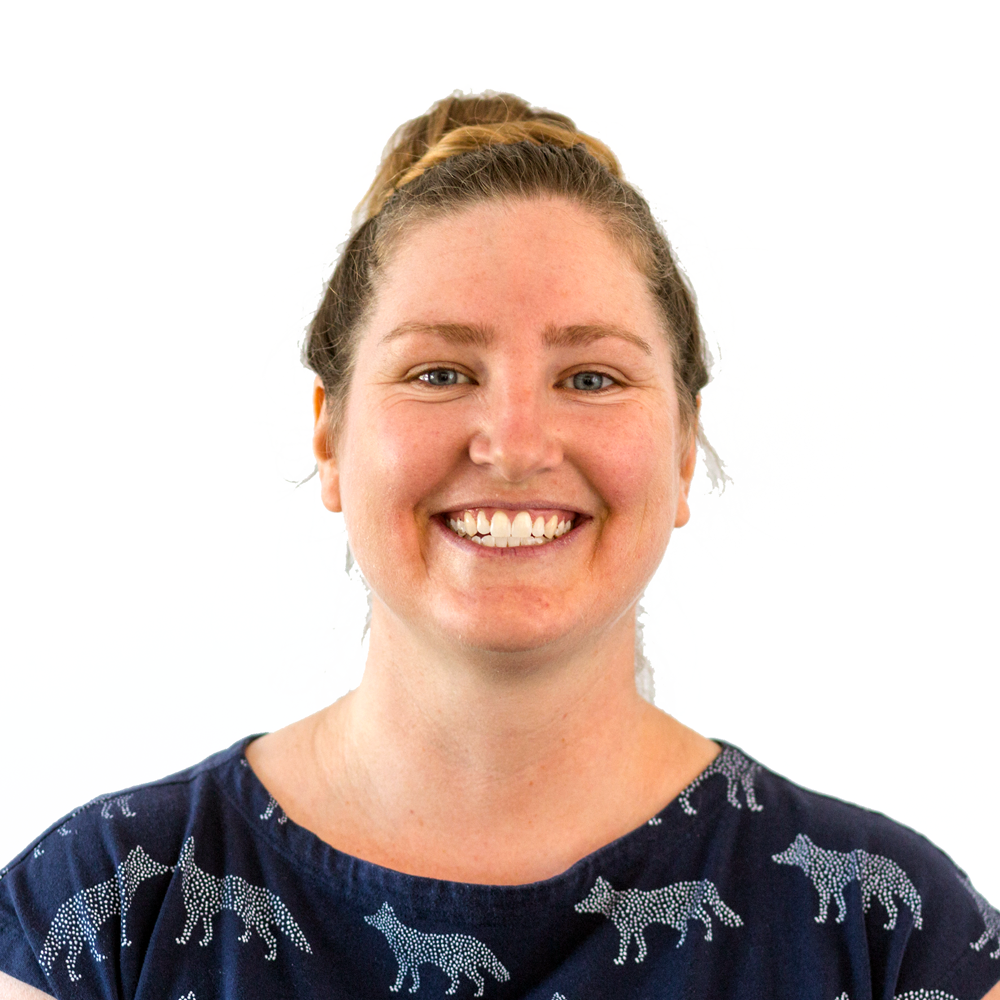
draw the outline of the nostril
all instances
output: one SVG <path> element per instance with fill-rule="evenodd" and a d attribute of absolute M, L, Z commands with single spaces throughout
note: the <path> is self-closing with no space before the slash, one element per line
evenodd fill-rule
<path fill-rule="evenodd" d="M 563 456 L 562 447 L 558 440 L 541 428 L 539 420 L 527 423 L 520 417 L 516 426 L 502 431 L 480 433 L 469 442 L 469 456 L 476 465 L 492 465 L 507 482 L 518 484 L 537 472 L 555 468 L 561 463 Z"/>

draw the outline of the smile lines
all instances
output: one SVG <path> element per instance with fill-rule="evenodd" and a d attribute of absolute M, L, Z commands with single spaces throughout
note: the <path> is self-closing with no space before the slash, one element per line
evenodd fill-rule
<path fill-rule="evenodd" d="M 455 533 L 485 547 L 508 548 L 543 545 L 563 535 L 573 527 L 573 517 L 561 520 L 554 513 L 547 520 L 540 515 L 533 520 L 528 511 L 517 511 L 512 520 L 504 510 L 496 510 L 490 519 L 483 510 L 465 510 L 461 518 L 447 518 L 446 522 Z"/>

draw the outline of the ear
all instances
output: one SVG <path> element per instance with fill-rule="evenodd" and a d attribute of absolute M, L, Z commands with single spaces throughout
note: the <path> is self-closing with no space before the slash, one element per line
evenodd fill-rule
<path fill-rule="evenodd" d="M 679 528 L 684 526 L 690 520 L 690 508 L 688 502 L 688 496 L 696 465 L 697 457 L 697 430 L 700 413 L 701 398 L 700 393 L 696 398 L 696 411 L 695 418 L 689 431 L 689 440 L 681 460 L 680 473 L 680 493 L 674 527 Z"/>
<path fill-rule="evenodd" d="M 324 504 L 330 512 L 342 512 L 340 495 L 339 472 L 331 428 L 330 413 L 321 379 L 317 376 L 314 382 L 313 402 L 314 408 L 314 420 L 313 449 L 317 464 L 317 470 L 321 485 L 321 497 Z"/>

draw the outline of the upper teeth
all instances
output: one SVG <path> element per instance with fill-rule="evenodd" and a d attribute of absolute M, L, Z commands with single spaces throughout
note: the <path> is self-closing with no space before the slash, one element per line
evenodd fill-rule
<path fill-rule="evenodd" d="M 449 527 L 458 534 L 469 537 L 471 541 L 489 547 L 511 547 L 541 545 L 564 534 L 573 527 L 573 517 L 563 520 L 554 514 L 546 520 L 540 515 L 533 520 L 529 512 L 520 510 L 511 518 L 505 510 L 496 510 L 490 519 L 483 510 L 466 510 L 460 518 L 448 520 Z"/>

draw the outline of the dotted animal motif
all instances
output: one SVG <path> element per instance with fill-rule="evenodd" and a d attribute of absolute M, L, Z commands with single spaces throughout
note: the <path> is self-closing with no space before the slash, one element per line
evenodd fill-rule
<path fill-rule="evenodd" d="M 860 882 L 863 910 L 868 913 L 873 896 L 877 896 L 889 916 L 884 928 L 889 931 L 895 927 L 898 913 L 893 897 L 898 896 L 912 911 L 914 928 L 922 928 L 921 897 L 905 872 L 891 859 L 859 849 L 848 852 L 820 849 L 805 833 L 800 833 L 785 851 L 771 856 L 776 863 L 800 867 L 813 883 L 819 895 L 819 912 L 815 919 L 817 923 L 825 923 L 831 895 L 838 905 L 837 923 L 843 922 L 846 914 L 846 904 L 843 893 L 844 887 L 852 881 Z"/>
<path fill-rule="evenodd" d="M 103 961 L 106 957 L 97 950 L 97 934 L 100 927 L 115 914 L 120 915 L 120 941 L 124 948 L 131 944 L 126 935 L 126 915 L 136 890 L 144 880 L 172 871 L 170 867 L 156 862 L 139 846 L 135 846 L 117 867 L 113 878 L 77 892 L 63 903 L 57 911 L 41 949 L 39 961 L 46 973 L 50 973 L 54 963 L 63 948 L 67 949 L 66 964 L 70 980 L 77 981 L 82 977 L 76 970 L 77 959 L 85 944 L 89 946 L 95 961 Z"/>
<path fill-rule="evenodd" d="M 69 836 L 75 832 L 63 824 L 57 830 L 58 835 L 62 837 Z"/>
<path fill-rule="evenodd" d="M 638 951 L 634 962 L 641 963 L 648 952 L 643 931 L 652 923 L 666 924 L 681 932 L 676 947 L 680 947 L 685 942 L 688 922 L 693 919 L 701 920 L 706 929 L 704 940 L 712 941 L 711 914 L 705 904 L 709 906 L 723 923 L 731 927 L 742 926 L 742 919 L 722 901 L 714 883 L 709 880 L 679 882 L 651 891 L 632 889 L 616 891 L 607 880 L 599 876 L 588 895 L 574 907 L 577 912 L 602 914 L 612 921 L 620 935 L 619 952 L 613 963 L 620 965 L 625 962 L 632 937 L 636 939 Z"/>
<path fill-rule="evenodd" d="M 132 797 L 131 793 L 127 794 L 99 799 L 101 803 L 101 817 L 104 819 L 111 819 L 113 814 L 112 809 L 116 806 L 123 817 L 133 817 L 137 815 L 130 807 L 129 801 Z"/>
<path fill-rule="evenodd" d="M 992 959 L 1000 959 L 1000 912 L 989 903 L 973 886 L 968 878 L 959 875 L 960 880 L 975 902 L 984 921 L 985 929 L 978 941 L 970 943 L 970 947 L 977 951 L 982 950 L 991 939 L 995 939 L 999 947 L 988 955 Z"/>
<path fill-rule="evenodd" d="M 270 796 L 268 804 L 263 813 L 259 817 L 261 821 L 268 821 L 277 809 L 279 813 L 277 822 L 282 825 L 287 822 L 287 816 L 278 804 L 274 797 Z"/>
<path fill-rule="evenodd" d="M 897 995 L 893 1000 L 960 1000 L 958 998 L 949 993 L 939 990 L 933 990 L 920 989 L 912 991 L 908 991 L 902 994 Z M 851 1000 L 845 990 L 836 1000 Z"/>
<path fill-rule="evenodd" d="M 423 964 L 434 964 L 449 977 L 450 983 L 446 993 L 454 995 L 459 985 L 459 976 L 463 973 L 476 984 L 475 997 L 483 996 L 485 981 L 479 971 L 480 967 L 489 972 L 500 982 L 509 980 L 509 972 L 490 949 L 483 942 L 469 935 L 452 933 L 448 934 L 425 933 L 403 924 L 396 916 L 393 907 L 385 901 L 375 914 L 364 916 L 365 922 L 379 930 L 386 938 L 398 963 L 398 975 L 390 990 L 396 993 L 402 986 L 408 972 L 413 977 L 409 992 L 416 992 L 420 985 L 419 967 Z"/>
<path fill-rule="evenodd" d="M 74 832 L 65 826 L 83 812 L 97 806 L 101 806 L 101 818 L 108 820 L 113 819 L 113 809 L 116 805 L 122 816 L 131 817 L 137 815 L 130 807 L 129 802 L 134 793 L 116 794 L 111 793 L 98 796 L 74 810 L 66 819 L 63 825 L 67 833 Z"/>
<path fill-rule="evenodd" d="M 690 815 L 695 815 L 697 811 L 690 803 L 691 793 L 710 777 L 717 774 L 723 775 L 727 781 L 727 798 L 730 804 L 736 808 L 743 808 L 737 793 L 741 784 L 750 811 L 760 811 L 764 808 L 756 802 L 754 783 L 757 774 L 762 770 L 761 766 L 733 747 L 725 746 L 722 751 L 697 778 L 680 793 L 679 801 L 684 812 Z"/>
<path fill-rule="evenodd" d="M 41 857 L 45 852 L 44 847 L 43 849 L 40 844 L 35 846 L 33 853 L 33 858 L 37 859 Z"/>
<path fill-rule="evenodd" d="M 194 991 L 190 991 L 183 996 L 178 998 L 178 1000 L 197 1000 L 196 996 Z"/>
<path fill-rule="evenodd" d="M 254 885 L 237 875 L 215 876 L 199 868 L 194 859 L 194 837 L 189 837 L 184 843 L 176 868 L 181 871 L 186 921 L 180 936 L 176 940 L 178 944 L 186 944 L 199 920 L 203 925 L 203 936 L 199 943 L 202 947 L 208 945 L 213 936 L 212 919 L 223 910 L 231 910 L 241 918 L 244 924 L 244 932 L 238 939 L 243 943 L 248 942 L 254 929 L 270 948 L 264 956 L 266 960 L 275 960 L 277 951 L 277 941 L 271 930 L 272 925 L 282 932 L 300 950 L 311 953 L 310 945 L 289 911 L 278 895 L 264 887 Z"/>

